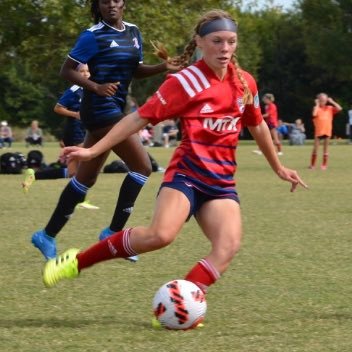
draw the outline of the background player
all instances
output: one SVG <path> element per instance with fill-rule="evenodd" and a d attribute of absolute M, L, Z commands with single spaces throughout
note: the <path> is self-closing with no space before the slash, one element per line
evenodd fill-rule
<path fill-rule="evenodd" d="M 312 113 L 314 128 L 314 143 L 313 150 L 311 156 L 311 162 L 309 168 L 314 170 L 316 163 L 318 150 L 320 145 L 320 140 L 323 140 L 323 158 L 321 166 L 321 170 L 326 170 L 328 163 L 328 148 L 330 139 L 332 134 L 333 122 L 334 115 L 341 111 L 343 108 L 325 93 L 320 93 L 315 100 L 315 105 Z"/>
<path fill-rule="evenodd" d="M 83 87 L 84 91 L 80 109 L 80 117 L 87 131 L 84 147 L 90 147 L 106 135 L 113 126 L 124 117 L 123 111 L 125 107 L 128 88 L 133 77 L 144 78 L 176 67 L 166 61 L 158 65 L 143 65 L 142 40 L 138 27 L 122 20 L 125 4 L 124 0 L 91 0 L 91 12 L 96 24 L 81 34 L 61 69 L 61 76 L 79 86 Z M 77 204 L 83 202 L 90 187 L 94 185 L 99 173 L 109 154 L 109 149 L 102 154 L 87 162 L 80 163 L 76 174 L 63 191 L 55 210 L 45 228 L 36 232 L 32 236 L 32 244 L 39 249 L 46 259 L 56 257 L 56 236 L 69 219 Z M 123 181 L 115 210 L 110 225 L 101 232 L 99 238 L 102 239 L 123 228 L 133 209 L 134 203 L 141 189 L 151 172 L 151 165 L 148 155 L 140 141 L 138 134 L 134 133 L 117 145 L 112 146 L 112 150 L 126 163 L 130 171 Z M 79 64 L 88 64 L 91 75 L 89 79 L 81 76 L 76 69 Z"/>

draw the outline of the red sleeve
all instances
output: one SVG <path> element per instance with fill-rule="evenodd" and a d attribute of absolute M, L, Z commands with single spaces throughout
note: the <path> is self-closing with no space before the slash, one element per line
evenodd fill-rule
<path fill-rule="evenodd" d="M 250 126 L 256 126 L 260 124 L 263 120 L 263 119 L 260 107 L 258 91 L 256 83 L 254 79 L 249 73 L 245 72 L 243 72 L 244 79 L 247 81 L 250 90 L 253 96 L 253 103 L 245 106 L 245 108 L 244 112 L 242 116 L 242 121 L 243 127 Z"/>
<path fill-rule="evenodd" d="M 333 115 L 338 114 L 336 113 L 340 112 L 340 110 L 334 106 L 332 106 L 332 111 Z"/>
<path fill-rule="evenodd" d="M 187 109 L 187 102 L 189 101 L 189 97 L 181 86 L 178 80 L 173 75 L 169 75 L 166 80 L 146 103 L 138 109 L 139 114 L 142 118 L 146 118 L 154 125 L 164 120 L 177 118 L 184 115 L 184 114 Z"/>

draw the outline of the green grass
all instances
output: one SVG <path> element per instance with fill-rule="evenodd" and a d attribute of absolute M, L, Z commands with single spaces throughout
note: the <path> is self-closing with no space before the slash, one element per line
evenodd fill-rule
<path fill-rule="evenodd" d="M 209 246 L 193 219 L 187 223 L 176 241 L 169 247 L 154 253 L 143 255 L 137 264 L 117 260 L 104 263 L 82 273 L 80 279 L 60 283 L 56 288 L 46 290 L 41 281 L 42 258 L 29 242 L 31 233 L 45 225 L 67 180 L 36 181 L 28 195 L 24 195 L 20 187 L 21 175 L 0 175 L 1 208 L 0 285 L 0 350 L 5 352 L 78 351 L 173 351 L 306 352 L 352 351 L 351 262 L 352 208 L 351 187 L 352 173 L 351 146 L 343 144 L 331 145 L 329 169 L 324 172 L 307 170 L 311 149 L 311 144 L 301 147 L 285 146 L 282 160 L 287 166 L 297 169 L 310 188 L 291 194 L 287 183 L 280 181 L 269 168 L 263 158 L 252 153 L 253 143 L 243 142 L 238 151 L 239 169 L 237 175 L 245 233 L 241 250 L 224 276 L 210 291 L 207 297 L 208 309 L 204 329 L 185 332 L 177 332 L 153 330 L 150 325 L 152 299 L 157 288 L 170 279 L 182 277 L 196 261 L 207 253 Z M 99 211 L 79 210 L 58 236 L 59 251 L 72 247 L 84 248 L 96 241 L 99 231 L 109 224 L 117 192 L 124 176 L 117 174 L 102 174 L 88 196 L 92 203 L 100 206 Z M 146 224 L 150 219 L 156 194 L 162 175 L 154 172 L 139 198 L 129 225 Z M 173 149 L 151 148 L 151 152 L 164 167 Z M 55 161 L 58 152 L 57 143 L 45 145 L 43 151 L 47 162 Z M 15 144 L 13 150 L 27 152 L 22 145 Z"/>

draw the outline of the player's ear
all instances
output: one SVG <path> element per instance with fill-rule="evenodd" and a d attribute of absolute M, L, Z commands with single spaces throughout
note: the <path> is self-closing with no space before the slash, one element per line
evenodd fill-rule
<path fill-rule="evenodd" d="M 201 49 L 202 49 L 202 39 L 199 35 L 195 35 L 194 38 L 195 41 L 198 48 Z"/>

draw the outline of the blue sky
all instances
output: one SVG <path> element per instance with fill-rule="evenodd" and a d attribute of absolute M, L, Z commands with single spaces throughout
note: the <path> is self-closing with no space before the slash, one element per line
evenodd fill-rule
<path fill-rule="evenodd" d="M 281 6 L 283 6 L 284 9 L 291 9 L 294 2 L 295 4 L 296 0 L 272 0 L 274 5 Z M 263 4 L 267 1 L 263 0 L 259 0 L 258 3 L 258 5 Z"/>

